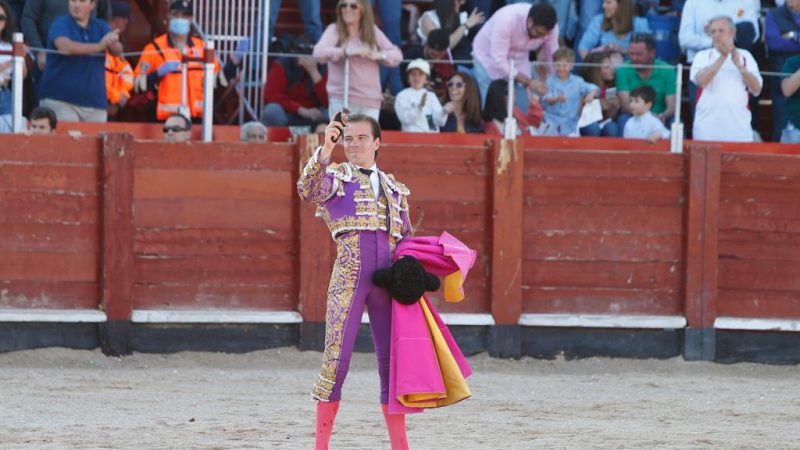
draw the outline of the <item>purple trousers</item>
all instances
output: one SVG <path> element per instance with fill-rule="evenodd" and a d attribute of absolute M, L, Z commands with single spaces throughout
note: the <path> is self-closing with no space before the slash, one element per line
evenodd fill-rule
<path fill-rule="evenodd" d="M 371 278 L 376 269 L 390 267 L 394 241 L 385 231 L 352 231 L 337 237 L 337 255 L 332 273 L 328 291 L 326 319 L 325 345 L 321 373 L 314 386 L 312 396 L 322 402 L 340 401 L 341 390 L 348 371 L 352 354 L 365 305 L 368 312 L 380 379 L 380 403 L 388 404 L 390 357 L 391 318 L 391 299 L 387 290 L 373 285 Z"/>

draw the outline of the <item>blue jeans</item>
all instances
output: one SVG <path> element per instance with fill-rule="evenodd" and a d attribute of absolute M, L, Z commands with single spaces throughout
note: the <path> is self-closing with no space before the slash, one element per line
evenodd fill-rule
<path fill-rule="evenodd" d="M 621 135 L 618 125 L 612 120 L 610 120 L 601 127 L 599 122 L 595 122 L 579 130 L 581 136 L 594 137 L 602 136 L 603 137 L 617 137 Z"/>
<path fill-rule="evenodd" d="M 793 123 L 788 123 L 786 127 L 782 132 L 780 142 L 783 143 L 800 143 L 800 130 L 794 127 Z"/>
<path fill-rule="evenodd" d="M 298 0 L 301 17 L 304 25 L 305 35 L 315 42 L 319 40 L 323 31 L 320 16 L 320 0 Z M 269 43 L 272 40 L 274 27 L 281 7 L 282 0 L 271 0 L 270 5 L 270 12 L 269 19 L 270 23 L 269 34 Z"/>
<path fill-rule="evenodd" d="M 372 0 L 373 8 L 377 2 L 380 11 L 381 29 L 390 41 L 397 46 L 401 47 L 401 17 L 402 13 L 401 0 Z M 381 65 L 380 69 L 381 85 L 383 89 L 388 85 L 393 95 L 399 93 L 404 87 L 399 67 L 389 68 Z"/>
<path fill-rule="evenodd" d="M 493 80 L 489 76 L 484 67 L 475 59 L 474 68 L 475 81 L 478 86 L 481 98 L 481 106 L 483 107 L 486 102 L 486 98 L 489 86 Z M 524 113 L 527 114 L 529 107 L 529 102 L 527 88 L 521 84 L 514 82 L 515 90 L 515 106 Z"/>

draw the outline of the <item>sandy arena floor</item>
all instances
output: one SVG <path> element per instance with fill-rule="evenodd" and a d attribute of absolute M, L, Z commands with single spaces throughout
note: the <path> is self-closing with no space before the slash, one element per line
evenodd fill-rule
<path fill-rule="evenodd" d="M 407 418 L 411 449 L 436 450 L 463 449 L 662 448 L 800 448 L 800 366 L 728 365 L 651 360 L 591 359 L 574 361 L 498 360 L 480 354 L 469 359 L 476 373 L 470 380 L 474 397 L 460 404 Z M 124 358 L 107 358 L 98 351 L 47 349 L 0 354 L 0 448 L 224 448 L 313 449 L 314 404 L 307 395 L 318 368 L 321 354 L 286 348 L 239 355 L 188 353 L 168 355 L 138 354 Z M 388 441 L 377 401 L 378 384 L 373 354 L 355 355 L 332 440 L 332 449 L 388 449 Z"/>

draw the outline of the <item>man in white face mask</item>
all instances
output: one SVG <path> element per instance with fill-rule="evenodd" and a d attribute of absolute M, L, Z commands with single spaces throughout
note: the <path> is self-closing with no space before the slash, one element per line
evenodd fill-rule
<path fill-rule="evenodd" d="M 186 62 L 187 74 L 185 85 L 182 80 L 182 53 L 191 58 L 204 58 L 204 41 L 192 33 L 193 6 L 189 0 L 175 0 L 170 3 L 168 30 L 166 34 L 157 37 L 150 43 L 145 46 L 135 72 L 136 77 L 135 84 L 136 91 L 157 90 L 158 99 L 157 108 L 157 120 L 162 121 L 174 114 L 182 114 L 188 118 L 202 118 L 203 106 L 203 63 L 199 61 Z M 215 73 L 221 75 L 219 62 L 215 60 Z M 185 90 L 186 103 L 181 104 L 182 94 Z M 220 80 L 225 85 L 224 80 Z"/>

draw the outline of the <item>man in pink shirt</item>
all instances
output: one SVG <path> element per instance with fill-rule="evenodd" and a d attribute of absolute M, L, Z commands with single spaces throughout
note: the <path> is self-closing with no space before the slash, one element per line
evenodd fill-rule
<path fill-rule="evenodd" d="M 544 96 L 546 92 L 545 82 L 550 70 L 549 65 L 537 65 L 538 79 L 533 78 L 529 60 L 529 52 L 538 51 L 538 61 L 551 63 L 553 54 L 558 48 L 558 36 L 559 32 L 556 13 L 553 7 L 547 2 L 541 2 L 532 6 L 526 2 L 508 5 L 496 11 L 483 26 L 473 41 L 473 54 L 476 80 L 480 90 L 482 104 L 485 104 L 488 88 L 493 80 L 509 78 L 509 59 L 514 61 L 515 73 L 515 104 L 524 112 L 528 112 L 528 89 Z"/>

